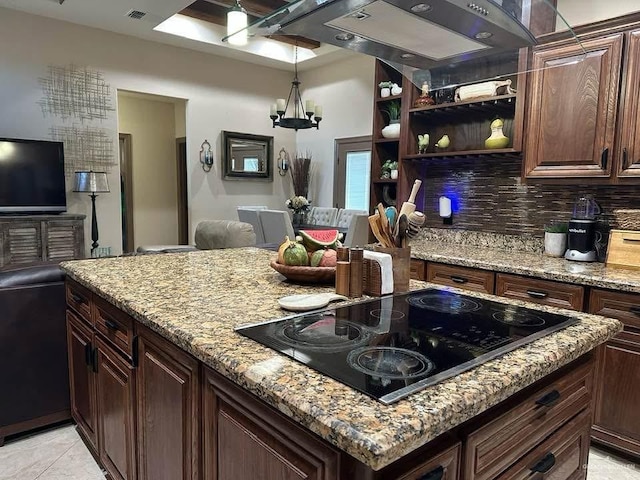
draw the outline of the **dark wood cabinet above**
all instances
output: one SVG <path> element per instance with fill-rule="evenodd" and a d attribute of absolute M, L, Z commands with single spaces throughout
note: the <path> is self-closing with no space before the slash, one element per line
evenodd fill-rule
<path fill-rule="evenodd" d="M 640 101 L 636 93 L 640 87 L 640 19 L 608 25 L 596 24 L 582 30 L 579 35 L 580 45 L 573 39 L 544 42 L 532 50 L 525 128 L 526 136 L 523 165 L 523 177 L 532 180 L 546 179 L 604 184 L 640 183 L 640 119 L 638 112 Z"/>

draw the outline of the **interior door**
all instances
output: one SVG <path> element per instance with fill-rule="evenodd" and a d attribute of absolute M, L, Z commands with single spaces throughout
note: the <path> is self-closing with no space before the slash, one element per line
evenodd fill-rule
<path fill-rule="evenodd" d="M 363 210 L 369 210 L 370 181 L 371 169 L 371 136 L 362 136 L 335 140 L 334 187 L 334 207 L 343 208 Z"/>

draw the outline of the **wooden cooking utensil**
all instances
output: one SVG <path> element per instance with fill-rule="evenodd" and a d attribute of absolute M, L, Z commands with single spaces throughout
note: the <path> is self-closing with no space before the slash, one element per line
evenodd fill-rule
<path fill-rule="evenodd" d="M 369 224 L 372 232 L 374 236 L 383 246 L 386 242 L 386 238 L 380 230 L 379 215 L 377 212 L 375 214 L 368 217 Z"/>
<path fill-rule="evenodd" d="M 400 211 L 399 215 L 405 214 L 408 217 L 411 213 L 415 211 L 416 206 L 415 203 L 415 199 L 421 185 L 422 181 L 418 179 L 416 179 L 412 188 L 411 193 L 407 201 L 403 203 Z"/>
<path fill-rule="evenodd" d="M 396 247 L 400 248 L 406 246 L 406 242 L 405 238 L 407 233 L 408 223 L 407 215 L 401 214 L 398 219 L 397 224 L 398 228 L 396 234 L 394 238 L 394 243 Z"/>
<path fill-rule="evenodd" d="M 388 219 L 384 208 L 381 202 L 377 206 L 377 210 L 378 220 L 380 227 L 380 231 L 385 240 L 382 244 L 383 246 L 392 247 L 394 243 L 392 236 Z"/>

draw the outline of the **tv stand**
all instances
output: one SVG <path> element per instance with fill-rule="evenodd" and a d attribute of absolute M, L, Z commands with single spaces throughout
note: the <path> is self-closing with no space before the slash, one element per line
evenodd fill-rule
<path fill-rule="evenodd" d="M 9 215 L 0 215 L 0 270 L 17 266 L 45 262 L 57 262 L 75 259 L 85 258 L 84 231 L 84 223 L 85 215 L 75 214 L 39 214 L 35 215 L 11 214 Z"/>

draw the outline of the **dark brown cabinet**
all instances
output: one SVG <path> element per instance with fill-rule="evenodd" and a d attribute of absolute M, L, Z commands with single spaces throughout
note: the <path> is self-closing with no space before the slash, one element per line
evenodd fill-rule
<path fill-rule="evenodd" d="M 498 273 L 496 276 L 496 295 L 540 304 L 560 308 L 566 308 L 581 311 L 584 303 L 584 287 L 577 285 L 572 285 L 564 283 L 521 276 L 508 274 Z"/>
<path fill-rule="evenodd" d="M 96 380 L 99 446 L 99 457 L 104 467 L 114 480 L 136 480 L 135 447 L 135 380 L 132 366 L 110 347 L 98 336 L 96 336 Z"/>
<path fill-rule="evenodd" d="M 624 323 L 624 330 L 613 339 L 598 348 L 597 391 L 595 405 L 594 424 L 592 433 L 594 440 L 636 456 L 640 456 L 640 417 L 637 412 L 637 406 L 640 402 L 640 326 L 640 295 L 636 294 L 593 289 L 590 296 L 590 312 L 618 319 Z"/>
<path fill-rule="evenodd" d="M 526 178 L 589 177 L 610 177 L 614 146 L 623 40 L 623 33 L 618 33 L 601 38 L 584 41 L 582 47 L 574 42 L 564 45 L 541 48 L 533 51 L 530 96 L 528 104 L 527 135 L 524 166 Z"/>
<path fill-rule="evenodd" d="M 67 311 L 67 340 L 69 371 L 71 406 L 71 413 L 77 424 L 80 432 L 96 452 L 98 450 L 97 435 L 97 416 L 95 375 L 93 370 L 94 361 L 93 357 L 94 337 L 92 330 L 71 311 Z"/>
<path fill-rule="evenodd" d="M 212 370 L 205 368 L 203 413 L 204 425 L 204 480 L 265 479 L 293 480 L 302 479 L 333 480 L 339 479 L 339 452 L 278 413 Z"/>
<path fill-rule="evenodd" d="M 606 24 L 597 24 L 583 28 L 579 36 L 581 46 L 573 40 L 558 40 L 536 47 L 532 53 L 528 109 L 526 126 L 527 136 L 523 166 L 523 176 L 530 179 L 561 178 L 603 184 L 640 183 L 640 101 L 635 93 L 640 87 L 640 34 L 639 23 L 636 17 Z"/>
<path fill-rule="evenodd" d="M 195 480 L 200 478 L 200 398 L 199 363 L 192 357 L 186 354 L 145 327 L 137 325 L 139 362 L 136 372 L 138 420 L 137 425 L 139 478 L 147 480 Z"/>

